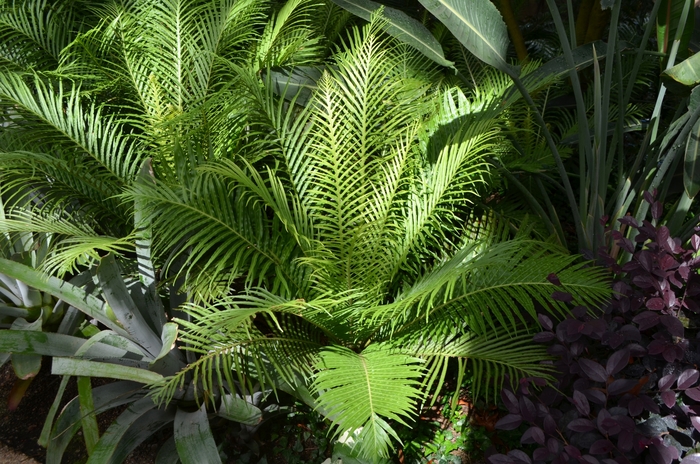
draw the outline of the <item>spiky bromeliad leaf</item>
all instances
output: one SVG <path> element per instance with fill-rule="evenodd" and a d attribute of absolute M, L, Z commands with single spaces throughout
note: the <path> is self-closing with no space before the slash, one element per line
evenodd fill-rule
<path fill-rule="evenodd" d="M 423 371 L 420 360 L 399 352 L 391 352 L 387 346 L 377 346 L 367 349 L 359 354 L 343 347 L 330 347 L 321 352 L 319 361 L 316 366 L 319 370 L 312 387 L 319 397 L 318 402 L 336 426 L 336 436 L 346 432 L 352 433 L 361 428 L 358 438 L 363 454 L 368 457 L 388 456 L 388 449 L 392 437 L 398 440 L 398 436 L 385 419 L 391 419 L 405 424 L 404 418 L 409 418 L 421 394 L 419 379 Z"/>
<path fill-rule="evenodd" d="M 500 13 L 490 0 L 471 0 L 467 2 L 460 0 L 420 0 L 421 4 L 443 23 L 468 50 L 484 62 L 504 72 L 512 72 L 511 66 L 506 62 L 506 53 L 509 42 L 507 28 Z"/>

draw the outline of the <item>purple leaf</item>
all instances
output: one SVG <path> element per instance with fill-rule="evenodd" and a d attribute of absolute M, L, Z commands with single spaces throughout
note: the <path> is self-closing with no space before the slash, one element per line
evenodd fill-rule
<path fill-rule="evenodd" d="M 700 236 L 696 235 L 693 235 L 690 240 L 690 242 L 695 252 L 696 251 L 697 252 L 700 246 Z"/>
<path fill-rule="evenodd" d="M 583 358 L 579 360 L 579 364 L 581 368 L 587 377 L 594 381 L 601 382 L 606 382 L 608 377 L 606 371 L 603 366 L 596 362 L 588 359 Z"/>
<path fill-rule="evenodd" d="M 587 389 L 584 393 L 589 400 L 595 403 L 600 404 L 605 404 L 607 400 L 607 396 L 601 391 L 597 389 Z"/>
<path fill-rule="evenodd" d="M 495 428 L 503 430 L 513 430 L 520 426 L 522 422 L 522 417 L 518 414 L 508 414 L 502 418 L 496 423 Z"/>
<path fill-rule="evenodd" d="M 667 447 L 662 443 L 655 446 L 650 446 L 650 453 L 652 457 L 657 464 L 671 464 L 671 462 L 679 457 L 677 449 L 674 447 Z"/>
<path fill-rule="evenodd" d="M 538 314 L 537 316 L 539 321 L 541 325 L 544 329 L 549 331 L 553 329 L 553 324 L 550 318 L 547 316 L 543 314 Z"/>
<path fill-rule="evenodd" d="M 695 369 L 687 369 L 679 375 L 678 381 L 677 385 L 679 389 L 685 390 L 695 384 L 700 376 L 700 372 Z"/>
<path fill-rule="evenodd" d="M 623 336 L 626 341 L 635 341 L 639 342 L 641 339 L 641 335 L 638 328 L 631 324 L 625 324 L 620 330 L 620 332 Z"/>
<path fill-rule="evenodd" d="M 630 215 L 627 215 L 623 217 L 618 219 L 619 222 L 623 224 L 637 228 L 640 226 L 634 217 Z"/>
<path fill-rule="evenodd" d="M 505 388 L 501 390 L 501 397 L 504 404 L 510 413 L 514 414 L 518 414 L 520 410 L 519 407 L 518 400 L 514 393 L 509 390 Z"/>
<path fill-rule="evenodd" d="M 584 418 L 580 418 L 571 421 L 567 426 L 567 428 L 573 431 L 578 432 L 584 433 L 596 429 L 595 424 L 591 420 Z"/>
<path fill-rule="evenodd" d="M 533 341 L 537 343 L 547 343 L 551 341 L 555 338 L 555 334 L 552 332 L 542 332 L 535 334 L 533 338 Z"/>
<path fill-rule="evenodd" d="M 597 458 L 594 457 L 590 455 L 585 455 L 581 457 L 581 461 L 582 463 L 591 464 L 600 464 L 600 463 Z"/>
<path fill-rule="evenodd" d="M 570 293 L 566 292 L 556 291 L 551 294 L 552 299 L 559 301 L 565 302 L 569 302 L 573 301 L 573 297 Z"/>
<path fill-rule="evenodd" d="M 683 358 L 684 354 L 684 349 L 677 345 L 669 344 L 664 348 L 662 355 L 667 362 L 672 363 Z"/>
<path fill-rule="evenodd" d="M 508 456 L 512 457 L 516 463 L 521 462 L 527 464 L 531 464 L 532 462 L 530 458 L 527 454 L 522 451 L 518 450 L 513 450 L 509 452 L 508 451 Z"/>
<path fill-rule="evenodd" d="M 536 443 L 541 445 L 545 445 L 545 435 L 543 430 L 536 426 L 533 426 L 528 429 L 522 436 L 520 440 L 521 444 L 531 444 Z"/>
<path fill-rule="evenodd" d="M 673 385 L 677 378 L 677 374 L 672 373 L 662 377 L 658 382 L 658 387 L 660 391 L 664 392 L 670 389 Z"/>
<path fill-rule="evenodd" d="M 665 226 L 660 226 L 657 230 L 657 241 L 662 248 L 671 253 L 673 253 L 674 248 L 673 246 L 673 242 L 671 238 L 669 229 Z"/>
<path fill-rule="evenodd" d="M 694 400 L 696 401 L 700 401 L 700 388 L 696 387 L 696 388 L 687 389 L 684 393 L 689 397 Z"/>
<path fill-rule="evenodd" d="M 692 424 L 696 430 L 700 431 L 700 417 L 696 416 L 691 416 L 690 419 Z"/>
<path fill-rule="evenodd" d="M 606 373 L 609 375 L 613 375 L 621 371 L 625 367 L 627 366 L 630 358 L 630 352 L 628 348 L 624 348 L 617 351 L 611 355 L 606 364 Z"/>
<path fill-rule="evenodd" d="M 641 414 L 644 410 L 644 404 L 643 400 L 638 397 L 631 400 L 628 406 L 629 414 L 633 417 L 635 417 Z"/>
<path fill-rule="evenodd" d="M 661 398 L 664 404 L 669 408 L 673 407 L 676 403 L 676 394 L 673 390 L 669 390 L 661 393 Z"/>
<path fill-rule="evenodd" d="M 653 298 L 649 299 L 646 303 L 646 307 L 651 310 L 659 311 L 665 309 L 665 304 L 662 298 Z"/>
<path fill-rule="evenodd" d="M 558 454 L 560 450 L 561 446 L 560 441 L 554 438 L 550 438 L 547 442 L 547 447 L 551 453 L 556 454 Z"/>
<path fill-rule="evenodd" d="M 643 331 L 655 326 L 658 324 L 660 319 L 658 314 L 648 311 L 646 311 L 639 314 L 633 318 L 633 322 L 637 323 L 639 326 L 639 330 Z"/>
<path fill-rule="evenodd" d="M 620 451 L 627 452 L 631 451 L 633 447 L 633 432 L 626 430 L 622 430 L 619 434 L 617 439 L 618 441 L 618 447 Z"/>
<path fill-rule="evenodd" d="M 663 254 L 659 259 L 659 265 L 663 271 L 669 271 L 673 269 L 676 269 L 679 265 L 675 258 L 668 254 Z"/>
<path fill-rule="evenodd" d="M 663 205 L 660 201 L 656 201 L 652 204 L 651 209 L 652 217 L 655 219 L 659 219 L 663 214 Z"/>
<path fill-rule="evenodd" d="M 614 449 L 614 445 L 610 441 L 606 439 L 600 439 L 593 443 L 588 451 L 592 454 L 596 454 L 599 455 L 608 453 Z"/>
<path fill-rule="evenodd" d="M 557 433 L 558 429 L 556 422 L 552 416 L 551 415 L 547 415 L 544 419 L 543 424 L 545 432 L 549 435 L 554 435 Z"/>
<path fill-rule="evenodd" d="M 656 192 L 653 193 L 648 191 L 644 191 L 643 193 L 643 197 L 646 202 L 650 204 L 651 204 L 654 202 L 655 194 Z"/>
<path fill-rule="evenodd" d="M 525 397 L 519 397 L 520 414 L 522 415 L 523 419 L 529 422 L 534 422 L 537 417 L 537 409 L 533 403 L 529 398 Z"/>
<path fill-rule="evenodd" d="M 640 395 L 639 397 L 642 401 L 646 410 L 655 413 L 659 414 L 659 409 L 658 405 L 652 398 L 647 395 Z"/>
<path fill-rule="evenodd" d="M 627 392 L 636 386 L 638 383 L 637 381 L 630 379 L 617 379 L 608 385 L 607 390 L 610 395 L 619 395 Z"/>
<path fill-rule="evenodd" d="M 662 323 L 668 330 L 670 334 L 677 337 L 682 338 L 684 337 L 684 327 L 681 321 L 677 317 L 669 315 L 663 315 L 659 318 Z"/>
<path fill-rule="evenodd" d="M 505 455 L 501 454 L 497 454 L 487 457 L 488 461 L 492 464 L 515 464 L 513 460 L 509 457 Z"/>
<path fill-rule="evenodd" d="M 581 457 L 581 453 L 579 449 L 576 447 L 571 445 L 568 445 L 564 446 L 564 451 L 571 457 L 576 459 Z"/>
<path fill-rule="evenodd" d="M 573 394 L 573 402 L 575 406 L 579 413 L 583 416 L 588 416 L 590 412 L 590 406 L 588 400 L 585 395 L 578 390 L 575 390 Z"/>
<path fill-rule="evenodd" d="M 547 276 L 547 280 L 551 283 L 557 286 L 561 286 L 561 283 L 558 277 L 555 273 L 551 273 Z"/>
<path fill-rule="evenodd" d="M 598 429 L 605 435 L 614 436 L 620 432 L 621 428 L 617 421 L 615 421 L 607 410 L 603 409 L 598 415 L 597 420 Z"/>
<path fill-rule="evenodd" d="M 653 254 L 648 250 L 644 250 L 635 255 L 642 268 L 647 271 L 651 272 L 653 268 Z"/>
<path fill-rule="evenodd" d="M 545 461 L 549 460 L 550 452 L 548 449 L 543 447 L 544 448 L 537 448 L 533 453 L 533 459 L 537 461 Z"/>
<path fill-rule="evenodd" d="M 681 460 L 680 464 L 700 464 L 700 454 L 691 454 L 693 455 L 688 455 Z M 696 246 L 696 250 L 697 252 L 697 248 Z M 698 236 L 693 236 L 696 237 Z"/>

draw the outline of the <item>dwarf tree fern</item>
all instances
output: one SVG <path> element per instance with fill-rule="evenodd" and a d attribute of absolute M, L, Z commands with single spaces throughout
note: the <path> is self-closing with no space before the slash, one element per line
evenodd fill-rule
<path fill-rule="evenodd" d="M 547 376 L 547 367 L 539 363 L 546 354 L 528 344 L 522 328 L 527 317 L 535 315 L 535 304 L 547 305 L 554 287 L 545 277 L 557 272 L 564 288 L 580 302 L 599 303 L 607 294 L 600 271 L 574 264 L 575 258 L 548 244 L 521 236 L 505 242 L 490 222 L 478 231 L 470 221 L 471 203 L 490 175 L 486 158 L 503 143 L 493 112 L 468 112 L 453 131 L 420 143 L 432 103 L 446 92 L 420 79 L 421 60 L 416 52 L 383 36 L 376 21 L 354 32 L 319 79 L 311 100 L 303 107 L 276 97 L 271 88 L 254 93 L 278 112 L 259 124 L 259 132 L 271 134 L 255 164 L 240 156 L 203 165 L 189 185 L 174 187 L 164 182 L 133 188 L 130 195 L 149 206 L 158 250 L 185 260 L 182 273 L 190 290 L 200 296 L 187 310 L 192 319 L 179 321 L 186 329 L 181 339 L 201 356 L 173 378 L 156 386 L 155 397 L 166 402 L 188 384 L 207 390 L 244 385 L 252 378 L 294 392 L 332 420 L 337 434 L 358 432 L 363 453 L 372 460 L 387 455 L 393 431 L 390 421 L 407 422 L 425 392 L 440 389 L 450 360 L 457 360 L 461 375 L 469 368 L 483 394 L 492 394 L 506 374 Z M 409 70 L 396 64 L 407 62 L 410 54 L 418 69 Z M 561 303 L 551 310 L 565 312 Z"/>

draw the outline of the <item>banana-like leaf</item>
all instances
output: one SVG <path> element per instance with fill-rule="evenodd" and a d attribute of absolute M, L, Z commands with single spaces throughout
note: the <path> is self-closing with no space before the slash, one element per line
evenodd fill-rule
<path fill-rule="evenodd" d="M 172 422 L 175 416 L 173 408 L 169 408 L 165 410 L 158 410 L 150 398 L 144 398 L 135 402 L 113 422 L 101 438 L 90 457 L 87 464 L 94 464 L 121 463 L 128 455 L 134 449 L 141 443 L 151 437 L 153 433 L 167 424 Z"/>
<path fill-rule="evenodd" d="M 700 119 L 694 125 L 688 136 L 685 154 L 684 165 L 684 171 L 683 180 L 685 191 L 689 198 L 693 198 L 700 190 Z"/>
<path fill-rule="evenodd" d="M 403 12 L 389 7 L 383 7 L 382 16 L 387 22 L 385 28 L 387 33 L 412 46 L 429 58 L 443 66 L 452 67 L 454 63 L 445 58 L 441 45 L 423 24 L 407 15 Z M 369 21 L 373 13 L 380 8 L 381 4 L 368 0 L 332 0 L 334 3 L 357 16 Z"/>
<path fill-rule="evenodd" d="M 677 35 L 680 24 L 679 23 L 685 9 L 687 9 L 689 14 L 681 32 L 679 50 L 686 50 L 692 35 L 694 23 L 693 18 L 693 14 L 694 0 L 658 0 L 662 2 L 657 17 L 657 33 L 658 51 L 664 53 L 669 53 L 671 49 L 671 45 Z"/>
<path fill-rule="evenodd" d="M 161 342 L 147 322 L 142 311 L 146 312 L 147 308 L 140 308 L 136 305 L 131 297 L 122 277 L 120 269 L 115 260 L 114 256 L 110 253 L 102 259 L 97 269 L 97 275 L 105 297 L 117 319 L 128 333 L 133 341 L 141 346 L 151 355 L 154 359 L 161 350 Z"/>
<path fill-rule="evenodd" d="M 513 68 L 506 62 L 506 55 L 509 42 L 507 27 L 500 13 L 490 0 L 420 0 L 421 4 L 445 25 L 460 42 L 475 56 L 486 63 L 506 73 L 514 72 Z"/>
<path fill-rule="evenodd" d="M 700 53 L 697 53 L 662 73 L 662 78 L 667 87 L 672 90 L 682 92 L 686 92 L 700 84 Z"/>
<path fill-rule="evenodd" d="M 163 376 L 154 372 L 127 366 L 60 357 L 54 357 L 52 365 L 52 374 L 59 375 L 81 375 L 95 377 L 99 377 L 133 381 L 147 384 L 160 382 L 163 378 Z"/>
<path fill-rule="evenodd" d="M 83 312 L 91 318 L 95 319 L 120 334 L 126 335 L 127 333 L 109 312 L 104 302 L 93 295 L 87 293 L 82 289 L 69 283 L 54 277 L 46 275 L 28 266 L 5 259 L 0 257 L 0 272 L 43 292 L 46 292 L 62 300 Z"/>
<path fill-rule="evenodd" d="M 359 354 L 342 347 L 331 347 L 322 352 L 317 367 L 319 371 L 315 380 L 313 387 L 319 398 L 319 405 L 328 411 L 328 416 L 336 427 L 335 436 L 360 430 L 358 434 L 358 444 L 364 457 L 388 457 L 391 437 L 399 438 L 385 418 L 405 424 L 404 418 L 410 417 L 421 395 L 418 378 L 422 375 L 423 370 L 419 359 L 396 352 L 391 352 L 387 347 L 375 346 Z"/>
<path fill-rule="evenodd" d="M 201 463 L 216 464 L 220 464 L 221 460 L 210 428 L 205 405 L 202 405 L 200 409 L 194 412 L 188 412 L 178 409 L 175 415 L 174 434 L 177 449 L 179 457 L 183 464 L 197 464 Z"/>
<path fill-rule="evenodd" d="M 258 425 L 262 419 L 262 411 L 254 405 L 234 394 L 230 394 L 222 396 L 222 401 L 218 413 L 218 415 L 229 420 L 253 426 Z"/>
<path fill-rule="evenodd" d="M 52 430 L 47 449 L 46 464 L 61 464 L 63 454 L 67 446 L 81 425 L 81 415 L 79 399 L 74 397 L 65 407 L 59 416 Z M 108 409 L 132 402 L 137 398 L 142 397 L 145 393 L 141 385 L 131 382 L 119 381 L 93 389 L 93 397 L 95 409 L 94 414 L 98 414 Z"/>

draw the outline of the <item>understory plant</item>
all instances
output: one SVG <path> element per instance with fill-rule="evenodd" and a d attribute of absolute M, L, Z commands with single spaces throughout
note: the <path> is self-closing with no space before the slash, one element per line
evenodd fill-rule
<path fill-rule="evenodd" d="M 551 367 L 538 364 L 546 352 L 529 343 L 528 329 L 541 305 L 565 315 L 566 304 L 547 301 L 554 285 L 545 278 L 553 272 L 578 304 L 595 306 L 609 295 L 601 270 L 583 264 L 559 246 L 531 238 L 526 227 L 510 231 L 491 214 L 474 207 L 496 177 L 489 160 L 509 150 L 491 100 L 475 105 L 460 89 L 444 83 L 418 43 L 407 45 L 387 37 L 385 20 L 370 16 L 370 24 L 346 30 L 334 20 L 338 8 L 325 1 L 161 1 L 107 2 L 81 10 L 78 1 L 58 5 L 36 2 L 1 2 L 2 32 L 0 79 L 0 180 L 4 188 L 32 192 L 32 209 L 24 216 L 15 210 L 0 224 L 3 232 L 53 233 L 48 283 L 25 268 L 4 260 L 0 271 L 68 301 L 60 288 L 74 294 L 69 303 L 101 324 L 88 345 L 104 351 L 108 362 L 84 359 L 83 339 L 46 335 L 44 346 L 23 343 L 38 334 L 2 332 L 2 352 L 54 355 L 54 372 L 69 375 L 99 375 L 152 384 L 151 394 L 143 398 L 141 385 L 134 386 L 135 402 L 113 429 L 98 439 L 90 414 L 89 382 L 81 380 L 83 396 L 57 420 L 73 432 L 80 417 L 92 460 L 124 458 L 134 435 L 174 421 L 174 446 L 183 462 L 196 460 L 195 429 L 201 426 L 201 454 L 215 463 L 219 456 L 205 424 L 208 413 L 220 412 L 226 398 L 250 412 L 241 400 L 255 388 L 289 392 L 332 421 L 334 437 L 348 436 L 357 446 L 351 451 L 373 463 L 387 458 L 396 435 L 393 424 L 410 422 L 426 393 L 438 391 L 453 366 L 460 380 L 471 370 L 478 394 L 494 397 L 504 376 L 547 376 Z M 293 68 L 319 64 L 318 79 L 300 91 L 294 81 L 273 79 L 280 66 Z M 99 297 L 64 283 L 62 278 L 87 270 L 95 272 Z M 97 411 L 109 405 L 114 392 L 132 385 L 122 383 L 94 392 L 92 402 Z M 159 296 L 177 297 L 178 290 L 187 295 L 188 303 L 165 310 Z M 151 158 L 155 181 L 138 182 L 140 167 Z M 59 441 L 71 434 L 55 424 L 52 432 Z M 135 271 L 126 283 L 117 263 Z M 111 352 L 106 340 L 116 340 L 119 355 Z"/>
<path fill-rule="evenodd" d="M 632 259 L 621 267 L 607 252 L 602 255 L 614 277 L 614 296 L 610 304 L 602 308 L 574 306 L 571 317 L 555 325 L 547 314 L 539 314 L 538 319 L 546 330 L 534 336 L 534 341 L 543 344 L 555 359 L 552 365 L 556 368 L 555 383 L 545 386 L 543 379 L 523 378 L 516 389 L 503 389 L 501 397 L 509 413 L 498 422 L 497 429 L 513 430 L 523 425 L 521 444 L 535 450 L 530 454 L 517 450 L 489 457 L 492 464 L 535 463 L 644 463 L 669 464 L 680 461 L 685 464 L 700 462 L 700 373 L 697 369 L 700 351 L 697 334 L 700 327 L 700 308 L 696 300 L 700 294 L 699 259 L 700 235 L 694 234 L 687 246 L 670 234 L 666 226 L 656 224 L 661 216 L 662 205 L 649 194 L 645 199 L 651 206 L 653 220 L 640 223 L 630 215 L 618 220 L 637 231 L 633 242 L 614 229 L 611 233 L 618 247 L 632 254 Z M 571 299 L 564 291 L 554 295 L 561 300 Z M 549 279 L 558 285 L 558 277 L 553 273 Z"/>
<path fill-rule="evenodd" d="M 489 179 L 486 158 L 502 144 L 498 123 L 487 110 L 465 111 L 448 132 L 428 123 L 455 109 L 454 90 L 432 93 L 423 80 L 426 60 L 415 51 L 382 34 L 380 20 L 353 31 L 303 106 L 274 95 L 275 88 L 256 89 L 271 119 L 257 130 L 275 137 L 264 145 L 264 159 L 254 164 L 238 158 L 201 165 L 189 186 L 172 186 L 163 181 L 135 186 L 129 196 L 148 206 L 157 252 L 172 251 L 172 260 L 183 259 L 183 274 L 193 289 L 206 289 L 210 296 L 186 307 L 191 319 L 177 319 L 184 331 L 179 338 L 201 357 L 174 376 L 154 385 L 154 399 L 166 403 L 190 384 L 209 392 L 254 379 L 265 385 L 283 385 L 331 421 L 335 438 L 349 434 L 356 444 L 355 452 L 372 463 L 388 458 L 392 440 L 397 438 L 391 422 L 408 423 L 425 393 L 439 390 L 450 365 L 461 379 L 470 367 L 478 395 L 493 395 L 505 374 L 548 376 L 548 367 L 538 363 L 545 353 L 530 344 L 526 325 L 536 317 L 535 305 L 545 305 L 554 287 L 545 276 L 556 271 L 564 287 L 582 304 L 596 305 L 609 294 L 600 270 L 579 263 L 559 247 L 529 238 L 524 231 L 512 239 L 488 216 L 477 216 L 470 199 L 476 197 Z M 562 315 L 563 303 L 554 302 L 553 311 Z M 437 106 L 438 114 L 427 112 Z"/>
<path fill-rule="evenodd" d="M 622 42 L 619 27 L 623 1 L 600 1 L 601 21 L 608 14 L 607 39 L 583 44 L 576 28 L 574 2 L 546 1 L 559 40 L 560 54 L 540 67 L 550 75 L 566 75 L 571 86 L 559 96 L 573 99 L 576 108 L 561 111 L 559 121 L 545 118 L 545 110 L 552 112 L 550 108 L 537 103 L 535 92 L 541 85 L 528 85 L 528 80 L 543 77 L 527 71 L 528 67 L 513 64 L 508 55 L 509 39 L 508 30 L 500 12 L 491 0 L 420 0 L 422 4 L 442 25 L 433 29 L 437 35 L 415 20 L 411 25 L 396 11 L 385 8 L 383 14 L 390 25 L 386 31 L 407 43 L 431 44 L 419 50 L 442 66 L 453 66 L 462 82 L 474 81 L 474 71 L 463 55 L 472 56 L 512 80 L 512 94 L 523 98 L 530 109 L 529 119 L 535 119 L 539 140 L 545 144 L 551 158 L 532 171 L 504 168 L 509 179 L 523 198 L 526 205 L 563 244 L 570 243 L 561 221 L 575 228 L 575 250 L 593 252 L 606 243 L 605 230 L 596 220 L 605 215 L 613 219 L 613 228 L 619 230 L 617 219 L 630 213 L 640 221 L 647 215 L 647 204 L 639 200 L 642 192 L 658 190 L 659 198 L 666 206 L 663 220 L 675 234 L 688 240 L 699 218 L 691 206 L 700 187 L 698 138 L 700 113 L 697 72 L 700 62 L 697 57 L 684 58 L 693 23 L 693 2 L 685 0 L 653 2 L 643 32 L 632 35 L 629 42 Z M 361 16 L 361 10 L 376 11 L 381 5 L 369 0 L 336 0 L 338 4 Z M 436 35 L 449 43 L 445 27 L 459 44 L 454 63 L 447 61 Z M 649 77 L 649 55 L 658 56 L 661 69 Z M 550 201 L 553 194 L 563 195 L 561 203 L 569 208 L 565 213 Z M 572 140 L 562 141 L 554 128 L 563 129 Z M 503 98 L 499 109 L 504 110 L 511 104 L 511 98 Z M 683 190 L 675 189 L 675 184 L 682 177 Z M 657 37 L 657 49 L 652 50 L 654 32 Z M 638 137 L 631 150 L 625 146 Z M 619 259 L 628 260 L 631 256 L 625 252 Z M 632 239 L 636 230 L 626 229 Z M 573 153 L 569 153 L 568 143 L 574 146 Z M 528 151 L 517 147 L 522 156 Z"/>
<path fill-rule="evenodd" d="M 90 463 L 122 462 L 135 447 L 166 426 L 172 427 L 174 436 L 161 447 L 157 462 L 221 462 L 208 418 L 216 416 L 236 422 L 250 434 L 278 408 L 260 405 L 264 393 L 255 387 L 213 392 L 210 411 L 204 408 L 203 401 L 195 396 L 206 392 L 191 390 L 183 392 L 168 407 L 159 407 L 148 394 L 147 385 L 180 371 L 192 357 L 185 354 L 176 342 L 178 327 L 166 319 L 188 296 L 178 294 L 173 285 L 161 290 L 150 255 L 150 226 L 142 219 L 136 204 L 135 260 L 122 259 L 120 264 L 111 253 L 100 257 L 97 264 L 81 274 L 81 285 L 51 276 L 18 261 L 0 258 L 0 268 L 5 282 L 9 277 L 40 295 L 49 295 L 83 317 L 74 321 L 72 331 L 42 332 L 36 322 L 29 324 L 25 319 L 0 332 L 0 350 L 24 362 L 17 364 L 20 368 L 32 360 L 39 364 L 42 356 L 52 357 L 52 374 L 62 376 L 57 395 L 48 415 L 39 442 L 47 448 L 46 463 L 60 463 L 67 446 L 78 431 L 82 432 Z M 99 434 L 96 416 L 108 409 L 127 407 L 103 434 Z M 70 401 L 56 417 L 71 375 L 77 378 L 78 396 Z M 92 377 L 116 379 L 117 381 L 92 389 Z M 25 240 L 40 246 L 45 236 L 27 233 Z M 147 161 L 141 172 L 141 181 L 148 182 L 150 165 Z M 171 297 L 165 307 L 161 292 Z M 13 219 L 7 219 L 4 224 L 11 227 Z"/>

